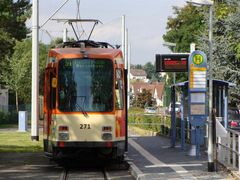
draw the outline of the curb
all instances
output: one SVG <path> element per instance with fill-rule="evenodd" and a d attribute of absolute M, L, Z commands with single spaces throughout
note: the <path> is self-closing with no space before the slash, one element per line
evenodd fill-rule
<path fill-rule="evenodd" d="M 238 172 L 239 171 L 231 171 L 231 175 L 235 178 L 234 179 L 236 178 L 236 180 L 240 180 L 240 176 Z"/>
<path fill-rule="evenodd" d="M 218 162 L 217 165 L 218 163 L 218 167 L 219 166 L 225 170 L 225 171 L 233 176 L 234 180 L 240 180 L 240 174 L 237 170 L 230 167 L 226 167 L 226 166 Z"/>
<path fill-rule="evenodd" d="M 147 180 L 147 177 L 146 179 L 145 174 L 142 173 L 137 167 L 134 163 L 130 162 L 129 161 L 130 168 L 129 169 L 132 176 L 137 180 Z"/>

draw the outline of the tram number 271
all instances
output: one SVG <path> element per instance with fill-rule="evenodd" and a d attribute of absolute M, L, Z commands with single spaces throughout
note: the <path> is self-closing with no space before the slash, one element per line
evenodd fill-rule
<path fill-rule="evenodd" d="M 91 129 L 91 128 L 90 124 L 80 124 L 80 129 Z"/>

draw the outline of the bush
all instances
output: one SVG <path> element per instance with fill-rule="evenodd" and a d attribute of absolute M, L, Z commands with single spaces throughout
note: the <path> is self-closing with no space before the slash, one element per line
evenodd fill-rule
<path fill-rule="evenodd" d="M 18 122 L 18 113 L 13 111 L 14 112 L 4 112 L 0 111 L 0 124 L 17 124 Z"/>
<path fill-rule="evenodd" d="M 135 114 L 129 114 L 128 117 L 128 121 L 129 125 L 135 126 L 140 128 L 157 132 L 160 134 L 165 135 L 169 135 L 169 131 L 171 124 L 171 122 L 170 117 L 166 117 L 157 115 L 153 115 Z"/>

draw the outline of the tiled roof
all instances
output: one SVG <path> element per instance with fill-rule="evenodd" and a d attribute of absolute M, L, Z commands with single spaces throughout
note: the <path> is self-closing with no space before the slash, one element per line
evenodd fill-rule
<path fill-rule="evenodd" d="M 130 69 L 130 74 L 131 72 L 132 76 L 147 76 L 146 72 L 144 70 L 140 69 Z"/>
<path fill-rule="evenodd" d="M 150 91 L 153 97 L 155 91 L 156 89 L 157 93 L 157 96 L 160 100 L 163 94 L 164 87 L 164 83 L 163 82 L 157 83 L 152 83 L 152 84 L 141 82 L 133 82 L 135 83 L 131 83 L 130 86 L 132 88 L 135 95 L 138 93 L 140 93 L 140 89 L 141 90 L 145 89 Z"/>

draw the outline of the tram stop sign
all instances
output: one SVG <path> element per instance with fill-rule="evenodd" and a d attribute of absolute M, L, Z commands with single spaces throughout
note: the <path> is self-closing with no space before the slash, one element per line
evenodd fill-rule
<path fill-rule="evenodd" d="M 188 60 L 188 68 L 189 88 L 189 111 L 190 121 L 193 126 L 202 126 L 205 124 L 206 116 L 206 104 L 207 74 L 207 59 L 205 53 L 201 52 L 203 51 L 196 51 L 192 52 Z"/>

